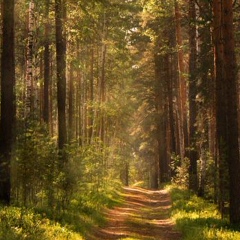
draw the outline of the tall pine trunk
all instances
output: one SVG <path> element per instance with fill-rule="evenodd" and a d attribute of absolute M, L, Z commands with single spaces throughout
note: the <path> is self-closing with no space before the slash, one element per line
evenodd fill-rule
<path fill-rule="evenodd" d="M 44 100 L 43 111 L 43 119 L 46 124 L 49 124 L 49 94 L 50 76 L 50 60 L 49 33 L 49 0 L 45 0 L 45 5 L 46 3 L 45 10 L 45 18 L 46 16 L 45 22 L 46 20 L 45 27 L 45 34 L 44 53 L 44 92 L 43 96 Z"/>
<path fill-rule="evenodd" d="M 235 54 L 234 30 L 233 23 L 233 10 L 232 6 L 233 4 L 231 0 L 228 1 L 224 0 L 223 3 L 223 27 L 224 49 L 225 70 L 226 76 L 226 80 L 225 78 L 226 85 L 227 113 L 227 143 L 228 155 L 227 160 L 229 168 L 230 184 L 230 222 L 236 224 L 240 224 L 240 174 L 239 176 L 240 168 L 239 154 L 238 133 L 238 113 L 237 111 L 238 107 L 237 84 L 237 68 Z"/>
<path fill-rule="evenodd" d="M 35 6 L 33 1 L 32 0 L 29 2 L 28 21 L 28 37 L 27 50 L 26 77 L 26 92 L 25 111 L 25 117 L 27 120 L 34 115 L 34 98 L 35 100 L 34 91 L 34 87 L 33 74 L 34 76 L 33 67 L 33 55 L 34 35 L 34 8 Z"/>
<path fill-rule="evenodd" d="M 3 24 L 2 33 L 2 47 L 1 70 L 1 111 L 0 134 L 0 201 L 6 204 L 10 204 L 11 182 L 10 174 L 11 156 L 13 147 L 15 131 L 15 114 L 16 110 L 15 101 L 15 75 L 14 40 L 14 0 L 3 0 L 3 8 L 2 15 L 3 19 L 2 24 Z"/>
<path fill-rule="evenodd" d="M 65 34 L 64 23 L 66 12 L 66 4 L 64 0 L 55 0 L 55 10 L 56 32 L 56 61 L 57 67 L 57 97 L 58 119 L 58 147 L 61 154 L 67 142 L 66 118 L 66 38 Z"/>
<path fill-rule="evenodd" d="M 189 62 L 189 148 L 190 146 L 189 155 L 190 162 L 189 175 L 189 188 L 196 192 L 198 187 L 197 168 L 198 153 L 196 147 L 196 134 L 197 130 L 196 125 L 197 110 L 196 106 L 197 82 L 196 76 L 197 66 L 196 67 L 197 59 L 197 46 L 196 37 L 197 39 L 196 32 L 196 16 L 195 1 L 191 0 L 189 2 L 189 18 L 190 22 L 189 29 L 189 45 L 190 49 Z"/>
<path fill-rule="evenodd" d="M 215 0 L 213 3 L 213 12 L 214 18 L 213 25 L 214 23 L 213 36 L 214 43 L 215 67 L 214 65 L 215 71 L 216 93 L 216 124 L 217 146 L 217 157 L 218 177 L 219 181 L 218 186 L 219 190 L 218 195 L 218 202 L 220 210 L 223 211 L 223 205 L 225 201 L 224 196 L 226 193 L 226 185 L 224 182 L 224 171 L 228 171 L 224 167 L 226 160 L 226 150 L 227 138 L 225 129 L 227 125 L 227 106 L 225 87 L 225 75 L 223 50 L 222 31 L 222 1 Z"/>
<path fill-rule="evenodd" d="M 74 133 L 74 99 L 75 92 L 74 89 L 74 71 L 73 64 L 71 61 L 70 65 L 69 74 L 69 85 L 68 102 L 68 138 L 70 143 L 71 141 L 72 139 L 73 141 Z"/>
<path fill-rule="evenodd" d="M 236 61 L 235 56 L 233 21 L 232 1 L 223 1 L 215 0 L 213 2 L 214 24 L 215 63 L 216 73 L 216 123 L 218 155 L 220 167 L 220 171 L 219 175 L 221 181 L 227 169 L 221 167 L 221 165 L 227 164 L 229 169 L 229 183 L 230 213 L 230 222 L 236 224 L 240 224 L 240 204 L 239 200 L 240 196 L 240 177 L 239 173 L 240 169 L 239 156 L 238 131 L 238 115 L 237 110 L 238 106 L 237 87 Z M 224 203 L 223 192 L 221 192 L 221 207 L 224 208 Z M 222 189 L 221 184 L 219 189 Z"/>
<path fill-rule="evenodd" d="M 182 36 L 181 22 L 180 24 L 181 18 L 181 14 L 180 12 L 178 0 L 175 0 L 175 11 L 176 33 L 176 39 L 178 47 L 178 69 L 179 73 L 178 78 L 179 83 L 178 85 L 179 89 L 178 94 L 178 108 L 179 116 L 178 120 L 179 128 L 179 139 L 180 155 L 182 161 L 185 156 L 185 152 L 188 145 L 187 116 L 187 102 L 186 79 L 184 75 L 184 58 L 182 47 L 183 43 Z"/>

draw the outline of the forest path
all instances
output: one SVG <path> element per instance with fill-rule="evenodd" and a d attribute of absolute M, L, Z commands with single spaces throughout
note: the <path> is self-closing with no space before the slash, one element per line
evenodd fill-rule
<path fill-rule="evenodd" d="M 94 235 L 88 237 L 87 240 L 104 240 L 102 239 L 111 240 L 113 239 L 120 240 L 177 240 L 181 239 L 181 234 L 174 229 L 174 224 L 169 217 L 170 216 L 171 202 L 170 196 L 166 190 L 153 191 L 140 188 L 133 188 L 125 187 L 124 190 L 123 196 L 125 200 L 123 205 L 120 207 L 116 207 L 105 212 L 107 220 L 107 224 L 103 228 L 95 229 L 92 234 Z"/>

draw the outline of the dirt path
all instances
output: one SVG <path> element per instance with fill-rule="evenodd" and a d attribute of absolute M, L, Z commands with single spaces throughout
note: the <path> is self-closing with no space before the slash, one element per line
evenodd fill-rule
<path fill-rule="evenodd" d="M 181 240 L 181 235 L 174 229 L 174 225 L 169 216 L 171 205 L 170 197 L 166 190 L 152 191 L 139 188 L 124 188 L 124 197 L 126 201 L 123 206 L 108 210 L 106 213 L 106 217 L 108 221 L 105 227 L 94 231 L 93 235 L 88 237 L 87 240 L 104 240 L 102 239 L 110 240 L 114 239 L 119 240 L 164 240 Z"/>

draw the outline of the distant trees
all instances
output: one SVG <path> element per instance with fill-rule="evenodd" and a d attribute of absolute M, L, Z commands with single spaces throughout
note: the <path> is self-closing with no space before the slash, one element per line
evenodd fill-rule
<path fill-rule="evenodd" d="M 132 3 L 123 3 L 95 1 L 73 1 L 69 2 L 60 0 L 32 1 L 7 1 L 3 1 L 3 19 L 1 83 L 1 157 L 1 182 L 0 195 L 3 202 L 10 203 L 10 195 L 13 201 L 26 206 L 34 204 L 50 205 L 51 209 L 64 207 L 75 190 L 85 185 L 85 189 L 104 186 L 110 177 L 117 179 L 121 177 L 122 181 L 128 184 L 131 151 L 131 141 L 128 141 L 128 130 L 131 124 L 128 119 L 132 114 L 131 98 L 129 89 L 132 81 L 132 63 L 128 48 L 129 30 L 134 26 L 131 11 L 136 9 Z M 15 134 L 17 141 L 13 152 L 13 142 Z M 16 128 L 15 132 L 15 116 L 17 116 Z M 13 16 L 17 21 L 14 27 Z M 16 11 L 14 16 L 13 10 L 15 6 Z M 15 71 L 17 81 L 15 86 Z M 16 37 L 14 42 L 14 32 Z"/>
<path fill-rule="evenodd" d="M 148 142 L 152 141 L 152 150 L 159 158 L 158 165 L 152 161 L 152 165 L 158 168 L 157 174 L 151 170 L 159 183 L 174 176 L 178 172 L 187 173 L 180 168 L 188 166 L 188 187 L 202 196 L 209 195 L 218 202 L 221 212 L 224 207 L 224 202 L 230 201 L 230 216 L 231 222 L 238 222 L 238 203 L 234 201 L 239 198 L 239 179 L 236 171 L 239 171 L 238 117 L 237 74 L 234 41 L 234 11 L 232 1 L 213 1 L 212 5 L 208 2 L 198 2 L 190 0 L 186 2 L 176 1 L 167 1 L 163 4 L 159 2 L 146 2 L 142 4 L 142 26 L 138 28 L 142 42 L 136 41 L 135 45 L 139 52 L 143 69 L 142 76 L 148 75 L 144 78 L 143 86 L 148 89 L 142 103 L 145 105 L 146 99 L 150 106 L 145 109 L 147 116 L 151 109 L 155 122 L 154 127 L 157 131 L 145 131 L 144 135 L 149 137 Z M 154 138 L 158 143 L 158 148 L 154 147 Z M 143 50 L 142 45 L 148 46 Z M 157 102 L 152 103 L 153 97 Z M 172 35 L 168 34 L 171 28 Z M 145 51 L 142 55 L 139 51 Z M 140 149 L 143 143 L 139 143 Z"/>

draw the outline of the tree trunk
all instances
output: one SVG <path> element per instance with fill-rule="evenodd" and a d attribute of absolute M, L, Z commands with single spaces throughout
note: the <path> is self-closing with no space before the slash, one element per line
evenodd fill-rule
<path fill-rule="evenodd" d="M 178 2 L 179 1 L 175 0 L 175 9 L 176 31 L 176 37 L 178 48 L 178 65 L 179 77 L 178 75 L 179 83 L 179 90 L 178 94 L 179 94 L 178 100 L 179 122 L 179 134 L 180 140 L 179 138 L 180 148 L 180 154 L 182 161 L 185 156 L 185 151 L 188 144 L 188 140 L 187 121 L 187 98 L 186 83 L 186 79 L 184 76 L 184 71 L 185 73 L 184 67 L 183 52 L 182 48 L 183 44 L 182 39 L 182 33 L 180 21 L 181 19 L 181 14 L 179 8 Z"/>
<path fill-rule="evenodd" d="M 218 152 L 220 171 L 219 176 L 221 181 L 227 171 L 227 169 L 220 167 L 226 163 L 227 163 L 229 172 L 229 187 L 228 185 L 230 202 L 230 222 L 234 224 L 240 224 L 240 204 L 239 200 L 240 196 L 240 177 L 239 173 L 240 169 L 239 156 L 238 131 L 238 115 L 237 111 L 238 107 L 237 86 L 236 61 L 235 56 L 235 48 L 234 37 L 233 20 L 232 1 L 222 1 L 216 0 L 213 2 L 214 24 L 215 62 L 216 72 L 216 110 L 217 115 L 216 120 Z M 224 202 L 223 193 L 221 193 L 221 207 L 224 208 Z M 223 189 L 221 185 L 219 189 Z"/>
<path fill-rule="evenodd" d="M 46 19 L 45 28 L 45 35 L 44 54 L 44 95 L 43 93 L 44 97 L 43 113 L 43 119 L 46 124 L 49 124 L 49 93 L 50 75 L 50 58 L 49 39 L 49 19 L 48 21 L 49 15 L 49 0 L 45 0 L 45 9 L 46 7 L 45 14 Z"/>
<path fill-rule="evenodd" d="M 64 23 L 66 12 L 66 4 L 64 0 L 55 0 L 55 10 L 56 32 L 56 47 L 57 81 L 57 97 L 58 119 L 58 147 L 60 151 L 61 152 L 64 148 L 67 142 L 66 119 L 66 38 L 65 34 Z"/>
<path fill-rule="evenodd" d="M 168 66 L 169 68 L 168 61 L 168 55 L 163 56 L 155 54 L 155 67 L 156 89 L 156 109 L 158 118 L 157 119 L 157 135 L 156 139 L 158 146 L 158 152 L 154 153 L 158 155 L 159 162 L 158 160 L 159 176 L 160 183 L 161 182 L 166 182 L 167 177 L 169 173 L 169 169 L 167 153 L 167 145 L 166 141 L 167 129 L 167 118 L 168 114 L 166 94 L 167 92 L 167 86 L 166 80 L 168 76 Z M 157 167 L 155 163 L 154 165 L 155 169 Z"/>
<path fill-rule="evenodd" d="M 206 182 L 205 179 L 206 175 L 207 161 L 210 159 L 206 157 L 206 152 L 210 153 L 211 158 L 215 159 L 215 132 L 214 128 L 215 108 L 214 104 L 215 100 L 213 71 L 214 69 L 214 58 L 212 48 L 211 26 L 210 22 L 207 21 L 212 12 L 211 6 L 209 2 L 198 3 L 199 9 L 199 17 L 204 20 L 205 24 L 200 25 L 198 28 L 199 44 L 198 49 L 199 47 L 198 57 L 199 61 L 198 72 L 198 89 L 196 100 L 197 108 L 198 112 L 197 117 L 197 128 L 199 135 L 198 139 L 197 144 L 201 158 L 201 163 L 198 174 L 200 181 L 199 179 L 198 195 L 203 197 L 205 193 L 205 186 Z M 213 181 L 211 181 L 210 187 L 214 187 L 215 182 L 214 180 L 214 176 L 212 176 Z M 213 175 L 217 176 L 216 174 Z"/>
<path fill-rule="evenodd" d="M 29 5 L 28 28 L 28 36 L 27 51 L 27 55 L 26 74 L 26 92 L 25 111 L 25 118 L 29 118 L 31 114 L 31 116 L 33 116 L 34 108 L 34 98 L 35 100 L 34 91 L 34 87 L 33 74 L 34 76 L 33 69 L 33 54 L 34 36 L 34 32 L 33 34 L 34 26 L 34 2 L 30 1 Z"/>
<path fill-rule="evenodd" d="M 227 141 L 226 131 L 227 121 L 226 117 L 227 115 L 227 102 L 225 90 L 225 78 L 223 48 L 222 23 L 222 1 L 216 0 L 213 3 L 214 25 L 213 34 L 214 45 L 215 63 L 215 70 L 216 92 L 216 124 L 217 146 L 217 153 L 219 172 L 218 171 L 219 185 L 219 194 L 218 198 L 220 211 L 223 211 L 223 205 L 225 200 L 224 197 L 226 190 L 226 184 L 224 184 L 224 176 L 223 172 L 228 170 L 222 167 L 226 161 L 225 156 L 226 158 L 226 151 L 225 153 Z"/>
<path fill-rule="evenodd" d="M 100 108 L 100 120 L 99 133 L 99 137 L 104 144 L 105 140 L 106 125 L 106 116 L 104 107 L 106 100 L 106 63 L 107 47 L 106 43 L 108 31 L 107 20 L 106 14 L 104 11 L 103 15 L 102 24 L 101 49 L 100 58 L 101 56 L 100 63 L 101 63 L 100 70 L 100 79 L 99 88 Z"/>
<path fill-rule="evenodd" d="M 74 117 L 74 93 L 75 95 L 74 88 L 74 83 L 73 74 L 74 72 L 73 67 L 73 63 L 70 64 L 69 82 L 69 92 L 68 103 L 69 107 L 68 112 L 68 135 L 69 141 L 70 143 L 73 138 L 74 132 L 73 125 L 74 127 L 74 121 L 73 123 Z"/>
<path fill-rule="evenodd" d="M 54 127 L 55 123 L 54 125 L 55 118 L 53 112 L 53 91 L 54 85 L 53 78 L 51 73 L 53 72 L 53 60 L 51 54 L 50 55 L 50 68 L 49 72 L 50 70 L 49 86 L 50 86 L 49 91 L 49 124 L 50 128 L 49 126 L 51 136 L 54 136 Z"/>
<path fill-rule="evenodd" d="M 3 19 L 2 24 L 3 24 L 2 47 L 1 70 L 1 111 L 0 134 L 0 197 L 0 201 L 6 204 L 10 203 L 11 184 L 10 175 L 11 156 L 14 142 L 15 130 L 15 117 L 16 113 L 15 96 L 14 87 L 15 89 L 15 75 L 14 40 L 14 0 L 3 0 L 3 8 L 2 15 Z"/>
<path fill-rule="evenodd" d="M 196 74 L 197 68 L 196 64 L 197 60 L 197 45 L 196 40 L 197 36 L 196 35 L 196 23 L 195 25 L 196 17 L 195 0 L 189 0 L 189 18 L 190 22 L 189 31 L 189 45 L 190 49 L 189 62 L 189 148 L 190 146 L 189 155 L 190 162 L 189 173 L 189 188 L 196 192 L 198 187 L 197 174 L 197 165 L 198 153 L 196 147 L 196 134 L 197 130 L 196 125 L 197 110 L 196 105 L 196 96 L 197 92 Z"/>
<path fill-rule="evenodd" d="M 224 58 L 226 78 L 225 80 L 226 84 L 226 95 L 225 102 L 227 98 L 227 138 L 226 140 L 228 153 L 227 160 L 229 168 L 230 182 L 230 222 L 234 224 L 240 224 L 240 174 L 239 176 L 240 168 L 239 154 L 238 133 L 238 111 L 237 80 L 237 70 L 235 54 L 234 30 L 233 23 L 233 14 L 232 1 L 223 0 L 223 27 L 224 49 Z"/>
<path fill-rule="evenodd" d="M 107 47 L 105 43 L 104 42 L 102 46 L 101 65 L 102 63 L 101 68 L 100 87 L 100 98 L 101 108 L 100 125 L 100 130 L 99 135 L 102 142 L 106 141 L 105 140 L 105 112 L 104 108 L 103 108 L 106 101 L 106 84 L 105 73 L 106 57 Z"/>
<path fill-rule="evenodd" d="M 94 48 L 92 43 L 91 53 L 91 57 L 90 72 L 90 90 L 89 88 L 90 94 L 89 92 L 90 98 L 89 116 L 89 122 L 88 126 L 89 130 L 89 144 L 91 144 L 93 137 L 94 133 L 93 135 L 94 128 L 93 130 L 94 118 L 94 110 L 93 106 L 94 96 Z"/>

